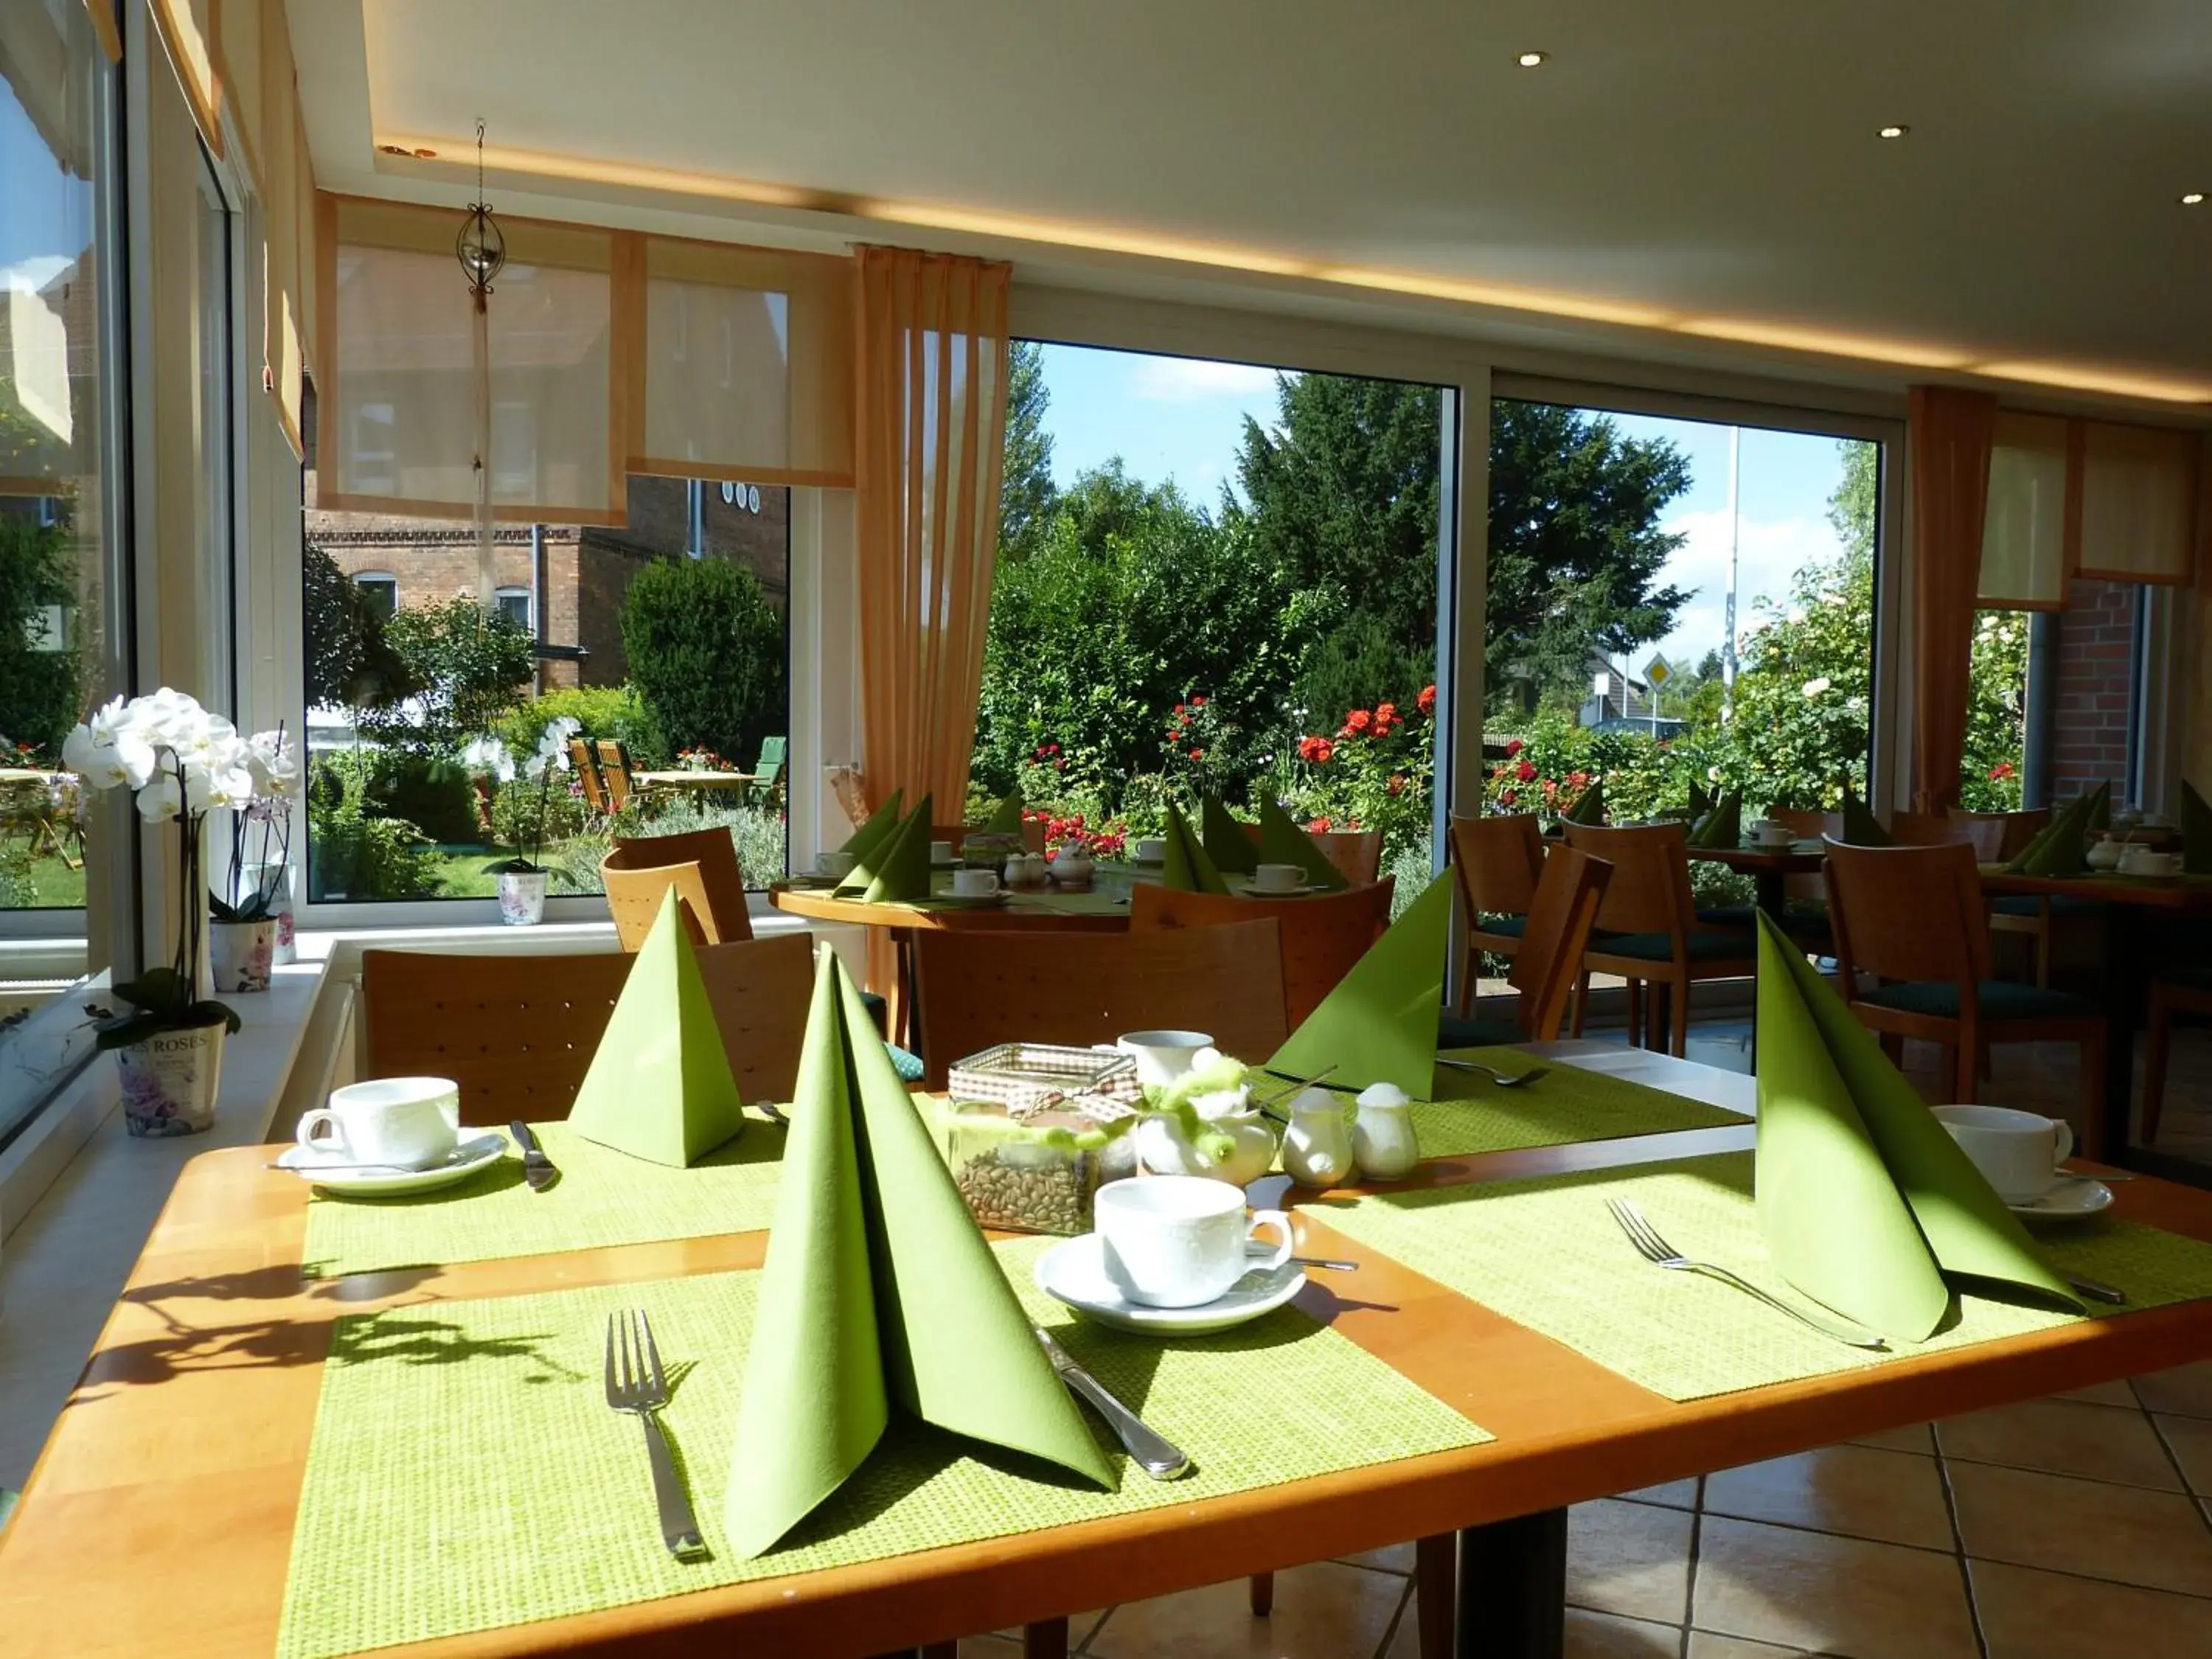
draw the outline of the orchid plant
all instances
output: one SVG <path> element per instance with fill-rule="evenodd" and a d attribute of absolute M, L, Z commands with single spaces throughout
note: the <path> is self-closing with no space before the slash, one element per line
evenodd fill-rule
<path fill-rule="evenodd" d="M 210 909 L 215 920 L 225 922 L 258 922 L 274 916 L 289 866 L 291 827 L 290 800 L 298 787 L 299 768 L 283 725 L 274 731 L 255 734 L 245 739 L 245 763 L 252 779 L 252 792 L 246 805 L 238 811 L 231 842 L 228 878 L 224 893 L 210 893 Z M 246 874 L 249 863 L 258 872 L 250 884 Z M 247 860 L 249 843 L 258 856 Z"/>
<path fill-rule="evenodd" d="M 210 811 L 248 811 L 258 795 L 271 795 L 296 779 L 281 732 L 245 738 L 228 719 L 206 710 L 191 696 L 166 687 L 145 696 L 112 700 L 73 729 L 64 744 L 64 764 L 92 790 L 129 789 L 142 818 L 149 824 L 179 823 L 179 893 L 195 896 L 202 890 L 204 821 Z M 231 1032 L 240 1028 L 238 1015 L 224 1004 L 198 995 L 204 948 L 204 911 L 196 902 L 185 906 L 171 962 L 112 988 L 131 1012 L 103 1017 L 95 1030 L 99 1048 L 120 1048 L 167 1030 L 188 1030 L 221 1023 Z"/>
<path fill-rule="evenodd" d="M 497 874 L 542 874 L 546 811 L 553 780 L 568 770 L 568 742 L 582 729 L 580 721 L 565 715 L 548 722 L 534 750 L 519 767 L 512 752 L 500 738 L 479 736 L 463 750 L 463 765 L 488 775 L 502 787 L 513 783 L 519 775 L 538 785 L 538 806 L 529 841 L 513 855 L 484 866 L 488 872 Z"/>

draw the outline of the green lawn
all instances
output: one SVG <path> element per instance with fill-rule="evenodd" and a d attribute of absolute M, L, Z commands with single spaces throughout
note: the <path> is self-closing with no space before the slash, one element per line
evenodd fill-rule
<path fill-rule="evenodd" d="M 34 895 L 35 908 L 82 908 L 85 901 L 85 873 L 82 868 L 70 870 L 63 860 L 49 853 L 33 860 L 28 870 Z"/>

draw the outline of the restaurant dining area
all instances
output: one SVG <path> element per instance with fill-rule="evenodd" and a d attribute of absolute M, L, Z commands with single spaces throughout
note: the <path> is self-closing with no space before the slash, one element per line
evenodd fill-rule
<path fill-rule="evenodd" d="M 0 1659 L 744 1654 L 854 1659 L 2200 1659 L 2212 1650 L 2212 25 L 2189 0 L 1779 9 L 1748 0 L 1106 9 L 552 0 L 0 0 Z"/>

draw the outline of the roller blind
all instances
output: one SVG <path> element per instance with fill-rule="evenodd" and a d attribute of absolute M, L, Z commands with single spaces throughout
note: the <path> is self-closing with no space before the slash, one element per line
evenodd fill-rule
<path fill-rule="evenodd" d="M 325 341 L 325 383 L 319 383 L 319 465 L 331 487 L 321 504 L 343 510 L 463 517 L 471 514 L 476 444 L 471 296 L 453 249 L 459 213 L 339 197 L 333 206 L 330 335 Z M 535 221 L 501 219 L 508 254 L 489 301 L 492 501 L 502 520 L 620 524 L 625 503 L 615 483 L 623 471 L 611 414 L 611 233 Z"/>
<path fill-rule="evenodd" d="M 232 104 L 241 154 L 258 190 L 264 193 L 269 161 L 265 100 L 268 81 L 264 70 L 265 44 L 271 30 L 285 28 L 281 0 L 216 0 L 212 46 L 216 73 L 222 92 Z M 288 45 L 283 52 L 288 77 L 290 56 Z"/>
<path fill-rule="evenodd" d="M 2176 584 L 2189 581 L 2194 571 L 2193 539 L 2200 440 L 2193 432 L 2083 422 L 2081 441 L 2079 569 L 2082 574 L 2127 581 Z"/>
<path fill-rule="evenodd" d="M 223 93 L 214 48 L 214 15 L 216 0 L 151 0 L 151 13 L 173 64 L 198 131 L 211 153 L 221 157 L 224 149 L 219 115 Z"/>
<path fill-rule="evenodd" d="M 854 262 L 842 258 L 654 237 L 630 254 L 617 307 L 626 318 L 641 310 L 623 406 L 630 435 L 627 464 L 632 471 L 777 483 L 850 486 L 854 477 L 854 319 L 856 295 Z"/>
<path fill-rule="evenodd" d="M 260 179 L 264 241 L 264 368 L 283 432 L 295 453 L 302 453 L 301 424 L 303 364 L 301 294 L 312 278 L 313 258 L 302 257 L 297 172 L 307 161 L 298 141 L 299 122 L 293 59 L 281 0 L 249 0 L 267 9 L 267 27 L 262 40 L 262 91 L 258 105 L 261 118 L 257 142 L 264 161 Z M 225 15 L 239 9 L 239 0 L 229 0 Z"/>
<path fill-rule="evenodd" d="M 2000 411 L 1996 416 L 1977 597 L 1983 607 L 2000 609 L 2057 609 L 2063 605 L 2068 579 L 2066 522 L 2069 473 L 2068 424 L 2063 418 Z"/>

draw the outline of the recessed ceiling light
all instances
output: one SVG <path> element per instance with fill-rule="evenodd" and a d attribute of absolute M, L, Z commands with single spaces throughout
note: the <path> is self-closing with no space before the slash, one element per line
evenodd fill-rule
<path fill-rule="evenodd" d="M 1532 50 L 1523 52 L 1518 54 L 1516 61 L 1519 66 L 1524 68 L 1533 68 L 1540 66 L 1547 62 L 1550 54 L 1543 51 Z"/>
<path fill-rule="evenodd" d="M 1910 129 L 1903 125 L 1893 124 L 1882 126 L 1878 131 L 1878 137 L 1886 140 L 1899 139 L 1906 136 Z"/>
<path fill-rule="evenodd" d="M 384 143 L 378 146 L 379 150 L 384 154 L 398 156 L 410 156 L 412 153 L 407 147 L 389 143 Z"/>
<path fill-rule="evenodd" d="M 2179 199 L 2181 204 L 2186 206 L 2193 206 L 2203 204 L 2207 199 L 2205 192 L 2193 191 L 2182 195 Z"/>

